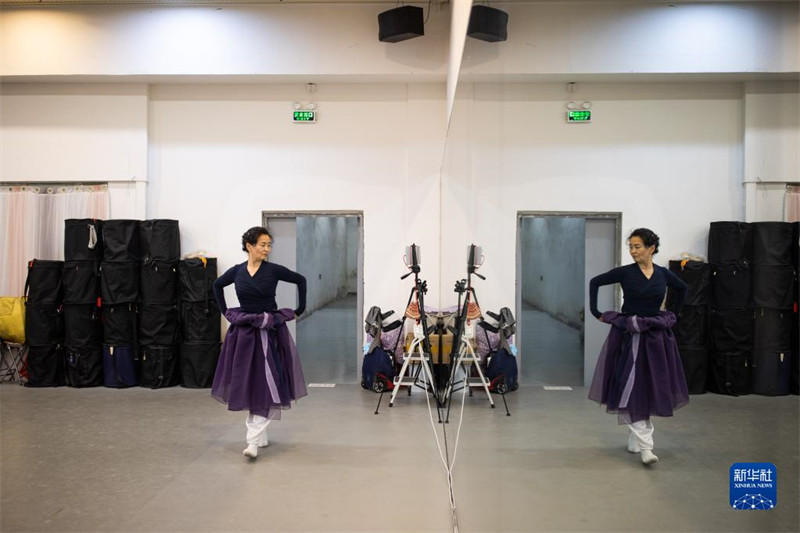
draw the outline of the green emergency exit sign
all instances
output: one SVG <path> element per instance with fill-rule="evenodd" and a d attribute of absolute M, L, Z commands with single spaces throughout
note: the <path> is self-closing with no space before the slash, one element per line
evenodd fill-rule
<path fill-rule="evenodd" d="M 567 110 L 567 123 L 591 123 L 591 110 Z"/>
<path fill-rule="evenodd" d="M 295 123 L 314 123 L 316 118 L 316 112 L 313 110 L 293 110 L 293 116 L 292 121 Z"/>

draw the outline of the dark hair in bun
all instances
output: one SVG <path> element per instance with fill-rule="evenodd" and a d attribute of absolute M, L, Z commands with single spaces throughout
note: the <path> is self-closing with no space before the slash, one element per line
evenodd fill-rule
<path fill-rule="evenodd" d="M 247 252 L 246 244 L 249 244 L 253 246 L 257 244 L 259 238 L 263 235 L 268 235 L 272 241 L 272 237 L 273 238 L 270 232 L 265 227 L 259 226 L 249 228 L 242 236 L 242 250 Z"/>
<path fill-rule="evenodd" d="M 634 230 L 628 237 L 628 241 L 634 237 L 639 237 L 643 242 L 646 247 L 655 246 L 654 254 L 658 253 L 659 246 L 660 240 L 658 236 L 651 230 L 646 228 L 639 228 Z"/>

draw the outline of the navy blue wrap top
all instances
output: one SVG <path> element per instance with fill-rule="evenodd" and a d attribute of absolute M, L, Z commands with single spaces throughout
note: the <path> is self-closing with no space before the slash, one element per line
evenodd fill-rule
<path fill-rule="evenodd" d="M 597 308 L 597 296 L 599 287 L 616 283 L 620 283 L 622 287 L 624 300 L 621 312 L 625 315 L 635 315 L 645 317 L 656 316 L 659 312 L 668 287 L 677 291 L 675 302 L 674 314 L 679 315 L 683 305 L 688 287 L 676 274 L 665 268 L 654 264 L 654 270 L 652 275 L 648 280 L 637 263 L 615 268 L 605 273 L 592 278 L 590 282 L 590 310 L 597 319 L 602 315 Z"/>
<path fill-rule="evenodd" d="M 215 281 L 213 287 L 215 297 L 223 316 L 227 309 L 223 288 L 233 283 L 242 313 L 259 313 L 276 311 L 278 308 L 275 296 L 278 282 L 283 281 L 297 285 L 298 291 L 298 306 L 294 311 L 297 316 L 304 312 L 306 305 L 306 281 L 305 277 L 281 265 L 264 261 L 253 276 L 249 274 L 246 262 L 233 266 Z"/>

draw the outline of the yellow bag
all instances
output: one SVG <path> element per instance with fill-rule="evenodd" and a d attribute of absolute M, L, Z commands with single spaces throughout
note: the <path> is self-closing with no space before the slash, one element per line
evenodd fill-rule
<path fill-rule="evenodd" d="M 22 344 L 25 342 L 25 297 L 0 297 L 0 338 L 6 341 Z"/>

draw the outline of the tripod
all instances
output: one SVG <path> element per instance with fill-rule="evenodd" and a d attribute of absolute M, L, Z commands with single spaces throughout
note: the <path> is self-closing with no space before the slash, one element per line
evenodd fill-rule
<path fill-rule="evenodd" d="M 474 300 L 475 305 L 478 306 L 478 301 L 474 289 L 471 285 L 471 275 L 475 274 L 482 279 L 486 278 L 474 271 L 474 267 L 469 267 L 468 272 L 468 278 L 456 283 L 455 292 L 459 293 L 459 305 L 460 311 L 457 328 L 450 328 L 454 335 L 452 354 L 458 354 L 455 363 L 452 368 L 445 395 L 447 399 L 448 407 L 446 420 L 449 421 L 450 407 L 453 394 L 464 387 L 468 387 L 471 395 L 474 387 L 483 388 L 489 401 L 491 408 L 496 408 L 489 388 L 489 380 L 484 376 L 481 366 L 479 357 L 475 352 L 471 343 L 475 336 L 475 326 L 474 321 L 482 317 L 477 317 L 471 320 L 468 316 L 470 300 Z M 456 389 L 456 378 L 460 369 L 464 375 L 460 388 Z M 475 368 L 478 377 L 470 378 L 470 368 Z M 461 301 L 461 295 L 465 293 L 463 307 Z"/>
<path fill-rule="evenodd" d="M 430 348 L 426 314 L 424 307 L 424 295 L 427 291 L 427 283 L 419 278 L 420 267 L 415 264 L 410 267 L 411 271 L 400 278 L 404 279 L 414 273 L 414 285 L 411 290 L 406 308 L 408 310 L 411 304 L 415 299 L 420 316 L 416 320 L 414 327 L 414 337 L 408 350 L 403 359 L 403 364 L 399 373 L 394 382 L 395 386 L 388 405 L 392 407 L 401 386 L 408 386 L 410 391 L 410 386 L 419 386 L 435 396 L 438 408 L 442 406 L 442 399 L 437 392 L 432 369 L 430 365 Z M 409 366 L 418 364 L 421 368 L 412 376 L 405 377 L 409 370 Z M 419 384 L 419 374 L 421 370 L 427 383 L 424 387 Z"/>

